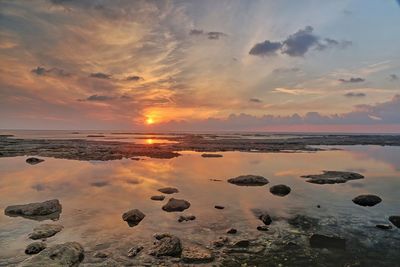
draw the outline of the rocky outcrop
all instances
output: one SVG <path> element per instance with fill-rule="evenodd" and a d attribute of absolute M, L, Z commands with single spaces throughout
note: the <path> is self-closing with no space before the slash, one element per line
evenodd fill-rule
<path fill-rule="evenodd" d="M 311 183 L 320 184 L 329 184 L 344 183 L 351 180 L 355 180 L 364 178 L 364 176 L 360 174 L 354 172 L 336 171 L 323 171 L 323 174 L 309 175 L 300 176 L 303 178 L 309 178 L 307 182 Z"/>
<path fill-rule="evenodd" d="M 180 191 L 177 188 L 167 187 L 163 188 L 157 190 L 160 192 L 166 194 L 172 194 L 177 193 Z"/>
<path fill-rule="evenodd" d="M 161 208 L 165 211 L 170 212 L 181 212 L 189 208 L 190 207 L 190 203 L 188 201 L 181 199 L 179 199 L 172 198 Z"/>
<path fill-rule="evenodd" d="M 228 181 L 229 183 L 241 186 L 262 186 L 269 183 L 269 181 L 265 178 L 261 176 L 255 175 L 243 175 L 237 177 L 228 179 Z"/>
<path fill-rule="evenodd" d="M 166 234 L 159 239 L 158 240 L 150 251 L 150 255 L 158 257 L 163 256 L 167 256 L 178 257 L 181 255 L 182 251 L 182 247 L 180 239 L 178 237 L 167 234 Z"/>
<path fill-rule="evenodd" d="M 60 214 L 62 210 L 62 206 L 57 199 L 52 199 L 54 200 L 50 200 L 42 202 L 19 205 L 8 206 L 5 210 L 5 214 L 12 217 L 19 216 L 32 219 L 37 219 L 34 217 L 48 216 L 52 219 L 58 219 Z M 41 219 L 37 218 L 39 220 Z"/>
<path fill-rule="evenodd" d="M 288 186 L 281 184 L 280 185 L 276 185 L 271 187 L 270 190 L 271 193 L 278 196 L 284 196 L 288 195 L 291 191 L 291 188 Z"/>
<path fill-rule="evenodd" d="M 356 197 L 352 200 L 355 204 L 362 206 L 367 206 L 369 207 L 374 206 L 381 202 L 382 200 L 381 198 L 375 195 L 360 195 Z"/>
<path fill-rule="evenodd" d="M 48 238 L 53 236 L 59 232 L 63 229 L 63 226 L 55 224 L 43 224 L 38 226 L 33 229 L 33 232 L 28 235 L 29 238 L 35 240 Z"/>
<path fill-rule="evenodd" d="M 122 219 L 127 222 L 130 227 L 136 226 L 137 225 L 145 218 L 145 214 L 141 212 L 141 211 L 137 209 L 134 209 L 127 212 L 126 212 L 122 215 Z"/>

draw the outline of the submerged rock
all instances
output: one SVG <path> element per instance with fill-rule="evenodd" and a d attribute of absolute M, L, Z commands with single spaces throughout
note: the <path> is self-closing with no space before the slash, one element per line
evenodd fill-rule
<path fill-rule="evenodd" d="M 127 222 L 130 227 L 136 226 L 137 225 L 145 218 L 145 214 L 141 212 L 141 211 L 137 209 L 134 209 L 127 212 L 126 212 L 122 215 L 122 219 Z"/>
<path fill-rule="evenodd" d="M 400 216 L 390 216 L 389 219 L 390 222 L 398 228 L 400 228 Z"/>
<path fill-rule="evenodd" d="M 180 239 L 178 237 L 169 235 L 170 234 L 166 234 L 165 236 L 160 239 L 159 240 L 150 251 L 150 255 L 158 257 L 163 256 L 167 256 L 178 257 L 181 255 L 182 251 L 182 247 Z"/>
<path fill-rule="evenodd" d="M 261 226 L 257 226 L 257 230 L 262 231 L 268 231 L 269 229 L 270 228 L 266 225 L 259 225 Z"/>
<path fill-rule="evenodd" d="M 143 246 L 137 245 L 139 246 L 133 246 L 133 247 L 129 249 L 128 253 L 128 257 L 134 257 L 140 253 L 143 249 Z"/>
<path fill-rule="evenodd" d="M 214 208 L 217 209 L 223 209 L 226 207 L 219 205 L 215 205 Z"/>
<path fill-rule="evenodd" d="M 291 191 L 291 188 L 288 186 L 281 184 L 280 185 L 276 185 L 271 187 L 270 190 L 271 193 L 278 196 L 284 196 L 288 195 Z"/>
<path fill-rule="evenodd" d="M 329 184 L 344 183 L 350 180 L 355 180 L 364 178 L 364 176 L 360 174 L 354 172 L 334 171 L 323 171 L 323 174 L 311 175 L 305 175 L 300 177 L 305 178 L 311 178 L 307 180 L 306 181 L 310 183 L 321 184 Z"/>
<path fill-rule="evenodd" d="M 392 229 L 392 226 L 389 224 L 378 224 L 377 223 L 376 228 L 384 230 L 388 230 Z"/>
<path fill-rule="evenodd" d="M 205 153 L 201 155 L 202 157 L 207 158 L 219 158 L 224 156 L 220 154 L 218 154 Z"/>
<path fill-rule="evenodd" d="M 185 247 L 182 252 L 181 259 L 182 257 L 183 262 L 188 263 L 208 263 L 213 261 L 214 260 L 214 256 L 212 252 L 208 249 L 202 246 L 198 245 L 192 245 L 188 246 L 185 246 Z"/>
<path fill-rule="evenodd" d="M 99 252 L 95 252 L 93 255 L 93 257 L 98 258 L 99 258 L 103 259 L 108 258 L 108 254 L 104 252 L 98 251 Z"/>
<path fill-rule="evenodd" d="M 151 196 L 151 200 L 158 201 L 162 201 L 166 198 L 165 197 L 164 195 L 154 195 L 156 196 Z"/>
<path fill-rule="evenodd" d="M 293 217 L 288 219 L 288 222 L 290 225 L 300 229 L 304 231 L 308 231 L 309 230 L 318 228 L 319 224 L 319 220 L 318 219 L 303 215 L 297 215 Z"/>
<path fill-rule="evenodd" d="M 310 246 L 314 248 L 328 248 L 343 249 L 343 251 L 346 247 L 346 240 L 342 238 L 333 236 L 329 236 L 318 234 L 313 234 L 310 238 Z"/>
<path fill-rule="evenodd" d="M 177 188 L 168 187 L 164 188 L 158 189 L 159 192 L 166 194 L 172 194 L 177 193 L 179 192 Z"/>
<path fill-rule="evenodd" d="M 189 221 L 195 220 L 196 218 L 196 216 L 192 215 L 182 215 L 178 218 L 178 222 Z"/>
<path fill-rule="evenodd" d="M 228 179 L 228 181 L 229 183 L 241 186 L 262 186 L 269 183 L 269 181 L 265 178 L 261 176 L 255 175 L 243 175 L 237 177 Z"/>
<path fill-rule="evenodd" d="M 34 158 L 36 157 L 31 157 L 26 159 L 26 163 L 30 164 L 31 165 L 35 165 L 45 161 L 44 159 Z"/>
<path fill-rule="evenodd" d="M 221 248 L 222 247 L 229 242 L 229 238 L 225 237 L 219 237 L 218 239 L 213 242 L 213 246 L 217 248 Z"/>
<path fill-rule="evenodd" d="M 63 267 L 73 267 L 78 266 L 80 262 L 84 259 L 84 249 L 79 243 L 75 242 L 66 242 L 68 243 L 54 245 L 41 251 L 40 253 L 33 256 L 22 262 L 19 266 L 24 267 L 36 267 L 40 266 Z"/>
<path fill-rule="evenodd" d="M 21 216 L 26 218 L 35 219 L 35 217 L 53 215 L 49 218 L 54 219 L 58 219 L 60 214 L 62 210 L 62 206 L 57 199 L 52 199 L 54 200 L 50 200 L 42 202 L 19 205 L 8 206 L 5 210 L 5 214 L 12 217 L 17 216 Z M 41 218 L 36 218 L 39 219 Z"/>
<path fill-rule="evenodd" d="M 63 229 L 63 226 L 55 224 L 43 224 L 38 226 L 33 229 L 33 232 L 28 235 L 29 238 L 35 240 L 39 239 L 43 239 L 48 238 L 53 236 L 59 232 Z"/>
<path fill-rule="evenodd" d="M 27 246 L 25 250 L 25 254 L 32 255 L 32 254 L 36 254 L 45 249 L 46 247 L 46 243 L 42 242 L 33 242 Z"/>
<path fill-rule="evenodd" d="M 179 199 L 172 198 L 161 208 L 165 211 L 170 212 L 181 212 L 189 208 L 190 207 L 190 203 L 188 201 L 181 199 Z"/>
<path fill-rule="evenodd" d="M 352 200 L 355 204 L 362 206 L 374 206 L 381 202 L 382 200 L 381 198 L 375 195 L 360 195 L 358 196 Z"/>
<path fill-rule="evenodd" d="M 228 229 L 226 233 L 229 234 L 236 234 L 237 233 L 237 229 L 233 228 L 229 228 L 231 229 Z"/>
<path fill-rule="evenodd" d="M 272 219 L 269 214 L 265 213 L 266 214 L 261 214 L 259 217 L 260 220 L 266 225 L 270 225 L 272 223 Z"/>

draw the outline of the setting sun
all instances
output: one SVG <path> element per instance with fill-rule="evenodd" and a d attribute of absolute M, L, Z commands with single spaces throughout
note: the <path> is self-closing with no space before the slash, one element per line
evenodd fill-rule
<path fill-rule="evenodd" d="M 154 123 L 154 119 L 150 117 L 149 116 L 146 120 L 146 124 L 150 125 Z"/>

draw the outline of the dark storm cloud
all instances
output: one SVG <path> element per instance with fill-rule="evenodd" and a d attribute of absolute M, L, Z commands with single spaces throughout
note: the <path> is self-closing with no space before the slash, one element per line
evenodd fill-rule
<path fill-rule="evenodd" d="M 106 101 L 114 99 L 112 98 L 114 97 L 103 95 L 92 95 L 88 97 L 87 96 L 86 101 Z"/>
<path fill-rule="evenodd" d="M 91 73 L 89 76 L 89 77 L 103 79 L 111 79 L 111 75 L 99 72 L 97 73 Z"/>
<path fill-rule="evenodd" d="M 125 79 L 128 81 L 137 81 L 142 80 L 142 77 L 134 75 L 133 76 L 129 76 Z"/>
<path fill-rule="evenodd" d="M 265 40 L 264 42 L 258 43 L 252 47 L 248 54 L 252 55 L 261 56 L 272 55 L 279 51 L 280 53 L 285 54 L 292 57 L 301 57 L 305 55 L 310 49 L 313 49 L 321 51 L 330 48 L 338 48 L 343 49 L 353 44 L 349 41 L 339 41 L 331 38 L 327 38 L 321 39 L 320 37 L 313 33 L 314 29 L 310 26 L 306 26 L 305 28 L 299 30 L 293 34 L 289 35 L 286 39 L 280 42 L 276 41 Z"/>
<path fill-rule="evenodd" d="M 394 74 L 390 74 L 389 77 L 390 80 L 393 81 L 399 80 L 399 79 L 398 75 Z"/>
<path fill-rule="evenodd" d="M 339 79 L 337 80 L 343 83 L 357 83 L 364 82 L 365 80 L 364 78 L 356 77 L 352 77 L 348 79 Z"/>
<path fill-rule="evenodd" d="M 191 29 L 189 33 L 190 35 L 199 36 L 207 36 L 208 39 L 213 40 L 218 40 L 223 37 L 227 36 L 228 35 L 222 32 L 215 31 L 205 32 L 203 30 L 199 29 Z"/>
<path fill-rule="evenodd" d="M 265 41 L 261 43 L 258 43 L 253 46 L 249 52 L 250 55 L 263 56 L 275 54 L 280 48 L 281 50 L 282 44 L 279 42 L 272 42 L 268 40 Z"/>
<path fill-rule="evenodd" d="M 359 92 L 360 93 L 353 92 L 349 92 L 343 95 L 346 97 L 353 98 L 353 97 L 356 98 L 361 97 L 365 97 L 366 95 L 365 93 Z"/>
<path fill-rule="evenodd" d="M 39 76 L 48 76 L 53 75 L 51 76 L 68 77 L 72 75 L 62 69 L 56 68 L 47 69 L 43 67 L 38 66 L 37 68 L 31 70 L 31 72 Z"/>
<path fill-rule="evenodd" d="M 262 103 L 262 100 L 261 100 L 257 98 L 251 98 L 250 97 L 249 102 L 258 103 Z"/>

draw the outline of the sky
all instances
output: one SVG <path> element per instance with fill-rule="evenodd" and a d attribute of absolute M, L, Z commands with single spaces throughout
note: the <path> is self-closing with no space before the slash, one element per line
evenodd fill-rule
<path fill-rule="evenodd" d="M 250 0 L 133 1 L 125 0 L 28 0 L 12 1 L 0 0 L 0 129 L 89 129 L 159 131 L 248 131 L 341 132 L 400 132 L 400 0 L 343 0 L 331 1 L 309 0 Z"/>

